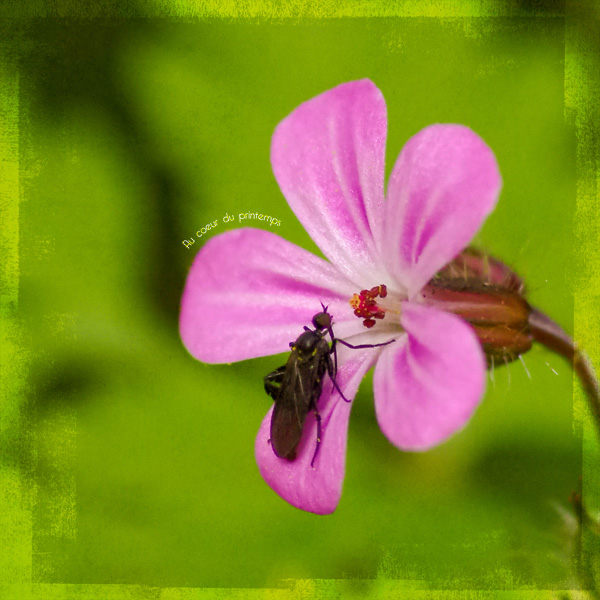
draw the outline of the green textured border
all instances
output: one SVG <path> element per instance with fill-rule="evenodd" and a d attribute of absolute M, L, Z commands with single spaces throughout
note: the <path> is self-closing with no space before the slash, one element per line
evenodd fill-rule
<path fill-rule="evenodd" d="M 565 119 L 574 126 L 576 137 L 576 167 L 577 195 L 574 231 L 577 247 L 575 272 L 579 275 L 574 284 L 574 338 L 586 351 L 596 366 L 600 365 L 600 252 L 600 34 L 598 22 L 600 18 L 600 4 L 595 3 L 595 18 L 591 21 L 574 12 L 567 11 L 565 17 Z M 599 441 L 582 390 L 574 385 L 574 406 L 576 413 L 580 410 L 583 415 L 583 497 L 597 510 L 600 505 L 600 467 L 597 463 Z M 582 559 L 600 554 L 599 539 L 588 532 L 581 537 Z"/>
<path fill-rule="evenodd" d="M 600 5 L 573 0 L 538 2 L 483 0 L 409 0 L 394 3 L 377 0 L 365 0 L 348 3 L 317 3 L 304 0 L 277 1 L 241 0 L 151 0 L 144 9 L 124 2 L 93 2 L 88 4 L 75 0 L 47 3 L 42 0 L 0 6 L 0 58 L 0 214 L 3 220 L 0 235 L 0 317 L 2 321 L 0 375 L 0 434 L 6 444 L 17 435 L 27 436 L 26 424 L 20 411 L 27 374 L 27 349 L 21 340 L 18 311 L 19 267 L 19 225 L 20 181 L 24 176 L 19 163 L 19 78 L 16 56 L 11 54 L 10 40 L 18 33 L 21 20 L 32 18 L 76 17 L 80 19 L 137 17 L 191 19 L 212 17 L 253 19 L 259 26 L 261 21 L 393 16 L 444 18 L 478 17 L 486 21 L 509 17 L 563 17 L 565 25 L 565 121 L 575 129 L 577 144 L 577 205 L 574 228 L 578 251 L 575 286 L 575 337 L 587 351 L 595 365 L 600 365 L 600 223 L 599 215 L 600 147 L 600 59 L 598 52 Z M 50 600 L 79 599 L 135 599 L 186 600 L 212 598 L 269 599 L 363 597 L 347 580 L 304 580 L 282 581 L 279 589 L 217 589 L 159 588 L 131 585 L 78 585 L 33 583 L 32 510 L 36 486 L 23 480 L 16 465 L 0 465 L 0 597 L 15 600 L 23 598 Z M 424 589 L 424 582 L 389 580 L 383 574 L 372 586 L 371 597 L 423 599 L 564 598 L 568 590 L 436 591 Z M 591 506 L 600 507 L 600 470 L 591 457 L 598 457 L 598 441 L 581 391 L 575 386 L 574 405 L 582 431 L 584 461 L 583 486 Z M 582 542 L 583 556 L 592 552 L 591 540 L 584 538 Z M 584 593 L 570 591 L 569 598 L 576 599 L 589 597 Z"/>

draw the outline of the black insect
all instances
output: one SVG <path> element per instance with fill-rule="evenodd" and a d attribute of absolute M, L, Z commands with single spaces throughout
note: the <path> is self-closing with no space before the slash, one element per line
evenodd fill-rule
<path fill-rule="evenodd" d="M 320 397 L 325 373 L 329 374 L 334 388 L 346 402 L 349 402 L 341 390 L 336 380 L 337 366 L 337 357 L 336 346 L 338 342 L 352 349 L 368 348 L 386 345 L 395 340 L 377 344 L 368 344 L 355 346 L 335 337 L 332 328 L 333 319 L 323 304 L 323 310 L 312 318 L 313 329 L 305 326 L 304 331 L 290 346 L 292 350 L 287 363 L 264 377 L 264 389 L 275 401 L 270 430 L 270 442 L 276 456 L 290 460 L 296 459 L 296 450 L 301 438 L 306 418 L 311 409 L 315 414 L 317 425 L 317 442 L 311 465 L 313 466 L 321 441 L 321 418 L 317 408 L 317 403 Z M 331 346 L 325 338 L 326 333 L 331 337 Z"/>

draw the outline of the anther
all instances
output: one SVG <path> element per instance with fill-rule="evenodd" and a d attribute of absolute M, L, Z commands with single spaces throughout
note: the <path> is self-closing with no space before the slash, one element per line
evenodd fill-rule
<path fill-rule="evenodd" d="M 363 324 L 367 329 L 372 327 L 376 324 L 376 319 L 380 320 L 384 318 L 386 310 L 378 305 L 375 299 L 387 297 L 387 287 L 383 284 L 380 285 L 372 287 L 370 290 L 361 290 L 360 294 L 354 294 L 349 302 L 353 309 L 355 316 L 363 319 Z"/>

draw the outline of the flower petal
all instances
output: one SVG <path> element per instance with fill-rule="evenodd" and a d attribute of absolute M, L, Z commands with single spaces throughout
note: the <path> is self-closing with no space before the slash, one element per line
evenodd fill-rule
<path fill-rule="evenodd" d="M 485 359 L 481 348 L 473 330 L 465 321 L 451 314 L 405 301 L 402 310 L 402 322 L 407 334 L 383 351 L 376 367 L 374 377 L 375 406 L 377 419 L 383 432 L 393 444 L 404 450 L 425 450 L 441 442 L 464 426 L 481 400 L 485 389 Z"/>
<path fill-rule="evenodd" d="M 290 206 L 311 237 L 330 261 L 349 278 L 363 286 L 370 287 L 383 281 L 381 264 L 373 238 L 379 238 L 383 212 L 385 149 L 387 122 L 385 101 L 379 89 L 368 79 L 343 84 L 302 104 L 278 125 L 272 139 L 271 160 L 274 173 L 281 189 Z"/>
<path fill-rule="evenodd" d="M 182 301 L 180 317 L 180 333 L 184 344 L 192 355 L 203 362 L 212 363 L 232 362 L 287 351 L 290 343 L 301 334 L 303 325 L 310 326 L 313 315 L 321 311 L 320 301 L 327 305 L 334 319 L 336 333 L 345 338 L 361 330 L 361 324 L 352 314 L 348 301 L 355 289 L 332 265 L 272 233 L 257 229 L 243 228 L 224 233 L 209 240 L 197 255 L 188 275 Z"/>
<path fill-rule="evenodd" d="M 456 125 L 433 125 L 424 129 L 411 138 L 400 153 L 390 178 L 387 193 L 385 228 L 382 249 L 382 254 L 389 270 L 406 285 L 411 299 L 432 277 L 435 273 L 453 259 L 468 244 L 495 206 L 501 186 L 501 179 L 494 154 L 481 138 L 467 127 Z"/>
<path fill-rule="evenodd" d="M 286 501 L 299 509 L 318 514 L 330 514 L 335 510 L 341 496 L 344 475 L 348 425 L 351 403 L 345 402 L 332 388 L 332 381 L 326 377 L 318 406 L 322 422 L 321 443 L 312 467 L 311 463 L 315 452 L 317 436 L 316 418 L 312 412 L 307 417 L 295 460 L 291 461 L 275 456 L 269 441 L 272 408 L 267 414 L 260 427 L 255 444 L 255 455 L 261 474 L 269 486 Z M 376 349 L 354 350 L 340 348 L 338 357 L 340 362 L 336 380 L 347 399 L 353 399 L 363 377 L 376 360 L 379 353 Z"/>

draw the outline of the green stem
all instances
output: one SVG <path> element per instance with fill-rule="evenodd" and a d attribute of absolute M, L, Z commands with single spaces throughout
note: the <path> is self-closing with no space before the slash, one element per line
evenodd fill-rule
<path fill-rule="evenodd" d="M 533 307 L 529 317 L 529 323 L 532 336 L 538 342 L 567 359 L 572 365 L 585 391 L 599 435 L 600 437 L 600 387 L 598 379 L 590 360 L 584 352 L 580 350 L 572 339 L 560 326 L 539 310 Z"/>

